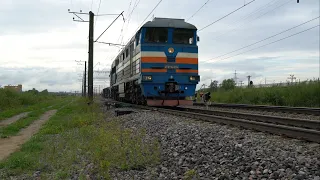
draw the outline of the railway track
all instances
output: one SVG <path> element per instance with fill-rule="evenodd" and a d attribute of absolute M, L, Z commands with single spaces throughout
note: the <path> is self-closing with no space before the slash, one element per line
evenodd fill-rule
<path fill-rule="evenodd" d="M 142 109 L 153 110 L 167 114 L 170 114 L 180 116 L 187 117 L 204 121 L 223 124 L 236 126 L 259 131 L 266 132 L 279 135 L 283 135 L 289 137 L 320 143 L 320 121 L 318 120 L 299 119 L 282 117 L 253 114 L 234 112 L 211 110 L 188 108 L 184 107 L 166 108 L 157 108 L 130 104 L 131 107 Z"/>
<path fill-rule="evenodd" d="M 233 104 L 217 103 L 213 103 L 209 104 L 196 102 L 195 101 L 194 106 L 206 106 L 213 107 L 232 108 L 239 109 L 254 110 L 267 111 L 276 112 L 295 113 L 313 115 L 320 115 L 320 108 L 315 108 L 299 107 L 279 106 L 274 106 L 258 105 L 238 104 Z"/>

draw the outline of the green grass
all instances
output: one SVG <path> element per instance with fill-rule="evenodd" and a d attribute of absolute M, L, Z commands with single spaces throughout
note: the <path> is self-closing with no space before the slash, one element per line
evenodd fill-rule
<path fill-rule="evenodd" d="M 233 90 L 229 91 L 224 91 L 220 90 L 217 92 L 211 92 L 211 101 L 222 103 L 233 103 L 246 104 L 267 105 L 288 106 L 299 107 L 297 106 L 308 107 L 320 107 L 320 82 L 315 81 L 308 84 L 302 83 L 295 85 L 282 87 L 278 86 L 271 87 L 257 88 L 237 88 Z"/>
<path fill-rule="evenodd" d="M 24 107 L 15 108 L 7 110 L 0 112 L 0 121 L 18 114 L 25 112 L 32 111 L 40 109 L 44 107 L 48 107 L 55 103 L 63 100 L 67 101 L 70 100 L 70 97 L 66 98 L 56 97 L 55 99 L 51 99 L 47 101 L 43 102 L 37 104 Z"/>
<path fill-rule="evenodd" d="M 25 117 L 20 119 L 15 122 L 4 127 L 1 127 L 0 130 L 0 137 L 2 138 L 6 138 L 10 136 L 17 135 L 21 129 L 26 127 L 28 126 L 36 120 L 40 118 L 40 116 L 44 114 L 45 112 L 49 110 L 56 109 L 67 103 L 66 101 L 62 101 L 61 99 L 53 101 L 55 104 L 51 103 L 45 105 L 48 105 L 44 108 L 39 109 L 31 112 Z"/>
<path fill-rule="evenodd" d="M 47 107 L 53 103 L 58 99 L 65 99 L 69 97 L 60 97 L 41 92 L 40 93 L 36 93 L 35 91 L 19 93 L 11 90 L 5 89 L 0 89 L 0 120 L 2 120 L 23 112 L 31 111 L 39 109 L 43 107 Z"/>
<path fill-rule="evenodd" d="M 53 99 L 55 98 L 56 97 L 47 93 L 26 92 L 21 92 L 21 93 L 8 89 L 0 89 L 0 111 L 3 111 L 15 108 L 19 108 L 21 107 L 33 105 L 38 103 Z"/>
<path fill-rule="evenodd" d="M 117 119 L 106 121 L 104 115 L 97 104 L 88 107 L 85 100 L 81 99 L 73 103 L 66 106 L 58 111 L 42 128 L 38 133 L 22 146 L 21 150 L 12 154 L 9 158 L 0 163 L 0 178 L 5 179 L 10 176 L 14 176 L 19 177 L 20 175 L 31 176 L 36 171 L 40 170 L 42 179 L 69 179 L 74 172 L 78 173 L 80 178 L 85 179 L 86 175 L 82 169 L 87 169 L 89 164 L 93 164 L 88 172 L 95 175 L 106 179 L 110 179 L 110 170 L 116 170 L 143 169 L 147 166 L 157 164 L 160 156 L 159 145 L 156 140 L 146 140 L 144 130 L 133 130 L 124 128 L 121 121 Z"/>

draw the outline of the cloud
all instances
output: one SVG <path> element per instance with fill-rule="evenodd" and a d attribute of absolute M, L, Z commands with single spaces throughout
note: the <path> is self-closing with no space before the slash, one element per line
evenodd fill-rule
<path fill-rule="evenodd" d="M 309 79 L 313 77 L 319 77 L 319 28 L 314 29 L 258 49 L 246 52 L 251 49 L 277 40 L 319 24 L 319 19 L 258 44 L 230 54 L 211 60 L 210 59 L 227 53 L 258 41 L 319 16 L 319 0 L 300 1 L 299 5 L 293 0 L 280 7 L 275 8 L 288 1 L 256 1 L 231 15 L 213 24 L 199 33 L 200 38 L 199 47 L 199 72 L 201 76 L 201 84 L 209 84 L 211 79 L 221 81 L 225 79 L 234 77 L 233 71 L 237 70 L 239 80 L 246 82 L 246 76 L 251 75 L 253 81 L 259 83 L 267 78 L 267 82 L 287 81 L 288 74 L 292 73 L 300 79 Z M 23 83 L 24 89 L 37 88 L 42 89 L 47 88 L 53 91 L 60 91 L 80 90 L 80 85 L 77 74 L 83 71 L 83 65 L 78 65 L 74 60 L 88 61 L 88 23 L 80 23 L 71 21 L 73 16 L 67 10 L 88 12 L 91 8 L 91 0 L 72 1 L 62 0 L 50 0 L 14 1 L 6 0 L 0 2 L 0 44 L 0 85 Z M 98 41 L 114 43 L 126 43 L 132 36 L 137 28 L 159 0 L 140 1 L 129 20 L 127 15 L 132 11 L 133 3 L 127 12 L 130 1 L 102 1 L 98 14 L 124 12 L 126 19 L 131 24 L 123 26 L 123 22 L 120 17 Z M 188 21 L 200 29 L 220 18 L 243 5 L 243 1 L 225 0 L 227 1 L 211 1 L 200 11 Z M 163 1 L 147 20 L 151 20 L 151 16 L 160 17 L 182 18 L 187 19 L 207 0 L 191 1 L 187 4 L 182 0 L 175 1 Z M 95 44 L 94 57 L 94 65 L 96 70 L 109 70 L 114 57 L 118 54 L 120 48 L 101 44 Z M 96 39 L 110 24 L 116 16 L 99 16 L 96 20 L 94 35 Z M 99 1 L 93 1 L 92 10 L 96 15 L 99 5 Z M 103 81 L 94 83 L 106 86 L 107 82 Z M 80 15 L 83 19 L 88 20 L 88 15 Z M 171 12 L 167 7 L 176 7 Z M 124 37 L 120 37 L 121 31 Z"/>

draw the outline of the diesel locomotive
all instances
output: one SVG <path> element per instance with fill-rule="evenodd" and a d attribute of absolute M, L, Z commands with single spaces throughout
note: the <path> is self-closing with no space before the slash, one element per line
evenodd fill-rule
<path fill-rule="evenodd" d="M 169 106 L 192 105 L 194 101 L 186 99 L 195 95 L 196 86 L 200 80 L 198 72 L 198 48 L 197 44 L 199 40 L 197 33 L 197 28 L 183 19 L 161 18 L 155 18 L 151 21 L 148 21 L 139 29 L 113 61 L 110 72 L 110 87 L 103 90 L 103 94 L 107 98 L 139 104 L 146 104 L 149 106 Z"/>

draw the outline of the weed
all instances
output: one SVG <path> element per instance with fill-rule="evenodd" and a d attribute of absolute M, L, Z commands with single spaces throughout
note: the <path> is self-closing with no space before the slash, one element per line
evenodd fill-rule
<path fill-rule="evenodd" d="M 19 93 L 9 89 L 0 89 L 0 120 L 11 117 L 11 116 L 24 112 L 31 111 L 42 108 L 42 107 L 46 107 L 54 103 L 58 100 L 69 99 L 69 97 L 61 97 L 50 95 L 44 93 L 40 93 L 36 94 L 31 92 L 25 92 Z"/>
<path fill-rule="evenodd" d="M 17 176 L 40 170 L 42 178 L 54 177 L 57 179 L 69 179 L 74 173 L 78 174 L 80 179 L 84 179 L 88 173 L 94 174 L 98 177 L 103 177 L 110 180 L 109 172 L 113 169 L 124 170 L 134 169 L 141 170 L 145 168 L 149 165 L 158 164 L 160 155 L 159 148 L 159 144 L 155 141 L 147 139 L 144 130 L 134 131 L 123 127 L 120 120 L 106 121 L 97 104 L 87 105 L 84 99 L 79 99 L 76 102 L 66 106 L 58 111 L 42 128 L 34 137 L 22 146 L 20 152 L 15 152 L 7 159 L 0 163 L 0 178 L 6 178 L 10 175 Z M 24 163 L 15 163 L 20 161 Z M 87 165 L 94 164 L 91 166 Z"/>
<path fill-rule="evenodd" d="M 33 122 L 38 119 L 42 114 L 51 109 L 54 109 L 62 106 L 65 102 L 64 102 L 60 100 L 58 102 L 56 101 L 55 100 L 56 104 L 55 104 L 50 107 L 44 108 L 30 112 L 26 117 L 22 118 L 15 122 L 4 127 L 0 128 L 0 136 L 1 138 L 5 138 L 10 136 L 15 135 L 23 128 L 27 127 L 28 126 Z"/>
<path fill-rule="evenodd" d="M 226 91 L 220 89 L 216 92 L 211 92 L 212 99 L 211 100 L 215 102 L 222 103 L 228 103 L 251 104 L 267 105 L 286 106 L 295 106 L 316 107 L 320 107 L 320 82 L 314 81 L 315 82 L 303 83 L 282 87 L 283 86 L 278 86 L 258 88 L 235 88 L 234 90 Z"/>
<path fill-rule="evenodd" d="M 186 180 L 190 180 L 194 179 L 197 177 L 197 180 L 198 179 L 200 178 L 198 177 L 197 176 L 197 174 L 196 170 L 192 169 L 187 171 L 184 173 L 184 179 Z"/>

